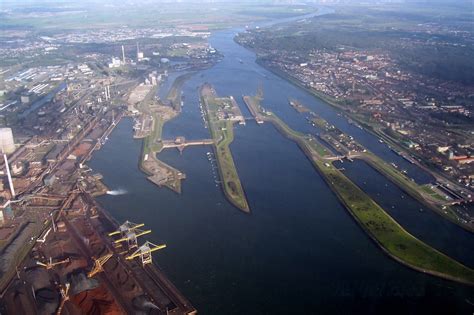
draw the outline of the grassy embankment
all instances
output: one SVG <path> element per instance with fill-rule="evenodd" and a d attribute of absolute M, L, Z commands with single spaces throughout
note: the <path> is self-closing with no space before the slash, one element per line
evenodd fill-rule
<path fill-rule="evenodd" d="M 296 142 L 340 200 L 355 219 L 374 241 L 389 255 L 398 261 L 416 270 L 451 280 L 474 285 L 474 271 L 433 248 L 416 238 L 405 230 L 392 218 L 378 204 L 334 166 L 324 161 L 323 157 L 314 148 L 313 142 L 317 142 L 316 140 L 303 135 L 293 130 L 273 113 L 265 112 L 265 120 L 271 122 L 283 135 Z"/>
<path fill-rule="evenodd" d="M 406 186 L 408 179 L 399 180 L 398 175 L 393 176 L 393 171 L 386 171 L 391 167 L 379 167 L 382 164 L 371 158 L 365 160 L 375 169 L 401 188 L 401 189 L 424 205 L 446 218 L 452 222 L 469 231 L 474 231 L 472 226 L 460 222 L 457 215 L 451 206 L 444 207 L 439 205 L 443 200 L 442 197 L 427 186 L 420 186 L 415 183 Z M 406 151 L 406 149 L 384 133 L 376 128 L 377 127 L 359 115 L 347 111 L 347 107 L 340 104 L 335 100 L 306 86 L 283 71 L 267 66 L 262 60 L 257 59 L 258 64 L 284 79 L 305 90 L 312 95 L 337 109 L 342 111 L 349 117 L 364 127 L 365 130 L 382 139 L 393 147 L 401 151 Z M 416 185 L 416 188 L 412 187 Z"/>
<path fill-rule="evenodd" d="M 214 147 L 223 189 L 226 196 L 232 204 L 244 212 L 249 213 L 250 209 L 233 159 L 231 151 L 229 147 L 234 138 L 233 125 L 232 121 L 225 119 L 218 119 L 217 114 L 219 107 L 223 108 L 223 99 L 202 91 L 207 87 L 202 87 L 200 93 L 202 103 L 205 109 L 212 138 L 214 141 Z"/>

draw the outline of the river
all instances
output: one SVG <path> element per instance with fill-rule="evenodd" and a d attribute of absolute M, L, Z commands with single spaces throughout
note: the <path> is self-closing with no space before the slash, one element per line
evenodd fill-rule
<path fill-rule="evenodd" d="M 186 173 L 181 196 L 165 188 L 158 188 L 147 180 L 137 167 L 142 142 L 132 139 L 132 121 L 125 118 L 113 132 L 101 150 L 96 152 L 89 164 L 94 170 L 103 174 L 105 183 L 111 189 L 121 188 L 127 191 L 125 195 L 99 197 L 99 201 L 119 221 L 143 222 L 154 231 L 147 239 L 153 242 L 165 241 L 168 247 L 154 255 L 154 259 L 198 309 L 201 314 L 339 314 L 358 313 L 371 314 L 406 313 L 410 314 L 468 313 L 474 301 L 474 292 L 471 288 L 414 271 L 386 256 L 369 238 L 347 212 L 296 145 L 282 136 L 270 124 L 258 125 L 250 120 L 246 126 L 236 126 L 235 139 L 231 148 L 252 212 L 249 216 L 229 205 L 216 181 L 216 171 L 205 155 L 211 147 L 189 147 L 180 155 L 176 149 L 161 152 L 159 158 Z M 240 29 L 213 32 L 210 43 L 225 56 L 215 67 L 196 73 L 183 87 L 185 103 L 181 115 L 165 125 L 163 136 L 166 140 L 182 135 L 189 139 L 210 138 L 200 116 L 197 88 L 204 82 L 212 83 L 220 95 L 234 95 L 246 117 L 250 116 L 241 99 L 242 94 L 254 94 L 259 84 L 263 85 L 265 96 L 264 105 L 285 120 L 291 127 L 304 132 L 315 132 L 303 117 L 288 105 L 288 98 L 295 98 L 345 132 L 352 135 L 370 150 L 385 159 L 401 166 L 418 182 L 430 181 L 429 176 L 394 153 L 370 134 L 350 124 L 331 107 L 257 65 L 254 54 L 236 44 L 232 38 Z M 419 213 L 417 202 L 406 197 L 401 208 L 387 210 L 412 233 L 439 249 L 472 266 L 473 236 L 428 210 Z M 386 194 L 384 207 L 398 202 L 402 193 L 381 176 L 362 187 L 373 195 Z M 361 165 L 355 163 L 346 169 L 349 177 L 370 173 Z"/>

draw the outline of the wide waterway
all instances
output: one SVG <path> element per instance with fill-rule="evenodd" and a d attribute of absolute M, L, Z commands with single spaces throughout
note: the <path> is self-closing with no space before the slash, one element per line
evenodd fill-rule
<path fill-rule="evenodd" d="M 165 188 L 158 188 L 147 180 L 137 167 L 142 142 L 132 138 L 132 120 L 124 120 L 113 132 L 101 150 L 95 153 L 89 165 L 104 176 L 104 182 L 112 189 L 121 188 L 127 191 L 125 195 L 100 197 L 99 201 L 120 221 L 143 222 L 154 231 L 147 239 L 153 242 L 165 241 L 169 247 L 154 255 L 155 260 L 197 308 L 201 314 L 287 314 L 362 313 L 366 314 L 395 313 L 467 313 L 472 307 L 474 292 L 471 288 L 416 272 L 396 262 L 381 251 L 350 216 L 296 145 L 283 137 L 269 124 L 259 126 L 251 120 L 244 126 L 237 126 L 232 151 L 252 212 L 249 216 L 230 206 L 217 182 L 216 170 L 206 156 L 210 147 L 189 147 L 181 155 L 175 150 L 164 151 L 159 158 L 186 173 L 181 196 Z M 226 57 L 211 69 L 196 73 L 184 86 L 185 105 L 180 116 L 165 125 L 164 139 L 183 135 L 189 139 L 210 138 L 200 116 L 197 87 L 206 82 L 212 83 L 220 95 L 234 95 L 246 116 L 250 116 L 241 99 L 241 94 L 254 94 L 259 84 L 263 84 L 265 95 L 264 106 L 271 109 L 292 127 L 303 132 L 316 131 L 288 105 L 288 98 L 296 98 L 345 132 L 352 135 L 366 147 L 386 160 L 397 163 L 419 182 L 429 181 L 430 177 L 395 154 L 370 134 L 350 124 L 333 109 L 305 92 L 257 65 L 254 54 L 234 43 L 233 37 L 238 30 L 228 30 L 213 33 L 210 43 Z M 417 202 L 406 197 L 399 203 L 402 193 L 381 176 L 364 179 L 370 173 L 363 163 L 355 164 L 347 169 L 348 176 L 361 179 L 357 183 L 375 197 L 383 192 L 382 205 L 413 234 L 472 267 L 473 236 L 428 210 L 419 213 Z M 390 209 L 392 204 L 400 204 L 399 208 Z"/>

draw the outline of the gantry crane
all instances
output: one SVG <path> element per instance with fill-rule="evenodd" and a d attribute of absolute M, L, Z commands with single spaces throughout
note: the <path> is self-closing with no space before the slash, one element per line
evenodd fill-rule
<path fill-rule="evenodd" d="M 58 315 L 60 315 L 64 306 L 64 305 L 69 299 L 69 293 L 70 283 L 66 283 L 64 287 L 61 286 L 60 290 L 61 296 L 61 302 L 56 313 Z"/>
<path fill-rule="evenodd" d="M 70 262 L 70 258 L 64 259 L 66 260 L 58 261 L 53 263 L 52 258 L 51 256 L 49 259 L 50 260 L 45 263 L 38 261 L 36 261 L 36 264 L 40 266 L 44 267 L 49 270 L 50 269 L 54 268 L 55 266 L 63 264 L 68 263 Z"/>
<path fill-rule="evenodd" d="M 114 241 L 114 243 L 117 247 L 121 247 L 123 242 L 127 242 L 129 249 L 134 248 L 138 246 L 137 238 L 144 235 L 151 233 L 151 230 L 143 230 L 139 228 L 144 226 L 143 222 L 142 224 L 137 224 L 127 221 L 120 226 L 118 230 L 110 233 L 109 232 L 109 236 L 120 234 L 122 237 Z"/>
<path fill-rule="evenodd" d="M 128 246 L 129 249 L 133 248 L 138 247 L 138 243 L 137 238 L 144 235 L 151 233 L 151 230 L 147 230 L 135 229 L 134 230 L 124 234 L 121 238 L 114 241 L 114 245 L 115 244 L 120 246 L 120 243 L 127 242 Z"/>
<path fill-rule="evenodd" d="M 146 241 L 143 245 L 138 248 L 135 252 L 130 255 L 126 257 L 126 260 L 132 260 L 135 258 L 140 257 L 143 265 L 144 267 L 144 265 L 152 263 L 152 257 L 151 253 L 158 250 L 162 249 L 166 247 L 166 244 L 158 245 L 156 245 L 148 241 Z"/>
<path fill-rule="evenodd" d="M 115 231 L 108 234 L 110 236 L 114 236 L 114 235 L 127 233 L 127 232 L 135 230 L 135 229 L 143 227 L 145 224 L 143 223 L 139 224 L 133 223 L 127 220 L 120 226 L 118 230 Z"/>
<path fill-rule="evenodd" d="M 107 254 L 94 260 L 94 266 L 92 270 L 88 273 L 87 277 L 90 278 L 103 271 L 104 271 L 103 266 L 113 255 L 114 254 L 110 253 L 108 254 Z"/>

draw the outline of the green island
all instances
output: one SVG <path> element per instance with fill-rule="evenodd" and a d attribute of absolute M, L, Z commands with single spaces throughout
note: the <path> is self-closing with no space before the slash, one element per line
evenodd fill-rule
<path fill-rule="evenodd" d="M 235 100 L 231 97 L 218 97 L 212 86 L 208 84 L 204 84 L 200 90 L 201 101 L 205 111 L 212 139 L 214 140 L 214 148 L 224 193 L 232 204 L 244 212 L 250 213 L 250 209 L 231 153 L 230 146 L 234 138 L 233 125 L 237 121 L 244 125 L 245 121 Z"/>
<path fill-rule="evenodd" d="M 320 148 L 321 144 L 313 137 L 296 132 L 283 122 L 279 117 L 263 108 L 260 104 L 262 98 L 245 96 L 247 106 L 252 107 L 251 112 L 257 112 L 263 120 L 272 123 L 281 134 L 297 143 L 300 148 L 310 160 L 315 168 L 322 176 L 326 182 L 353 217 L 374 241 L 390 256 L 404 265 L 419 271 L 443 278 L 472 285 L 474 284 L 474 271 L 421 241 L 412 235 L 401 226 L 381 207 L 361 189 L 334 166 L 330 162 L 328 150 L 324 151 Z"/>

